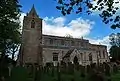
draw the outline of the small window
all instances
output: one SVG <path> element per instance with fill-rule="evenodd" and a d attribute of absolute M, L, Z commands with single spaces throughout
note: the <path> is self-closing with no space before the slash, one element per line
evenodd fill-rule
<path fill-rule="evenodd" d="M 74 41 L 71 41 L 71 45 L 74 46 L 75 45 Z"/>
<path fill-rule="evenodd" d="M 63 41 L 65 40 L 61 40 L 61 43 L 63 46 L 65 42 Z"/>
<path fill-rule="evenodd" d="M 53 61 L 58 61 L 58 53 L 53 53 Z"/>
<path fill-rule="evenodd" d="M 105 58 L 105 51 L 103 51 L 103 58 Z"/>
<path fill-rule="evenodd" d="M 53 39 L 50 39 L 50 44 L 53 44 Z"/>
<path fill-rule="evenodd" d="M 80 43 L 81 47 L 84 47 L 84 42 L 82 42 Z"/>
<path fill-rule="evenodd" d="M 89 57 L 89 61 L 92 61 L 92 54 L 90 52 Z"/>
<path fill-rule="evenodd" d="M 83 53 L 80 53 L 81 59 L 82 61 L 83 59 Z"/>
<path fill-rule="evenodd" d="M 101 59 L 101 53 L 102 52 L 98 51 L 98 54 Z"/>
<path fill-rule="evenodd" d="M 33 19 L 31 22 L 31 28 L 35 28 L 35 21 Z"/>

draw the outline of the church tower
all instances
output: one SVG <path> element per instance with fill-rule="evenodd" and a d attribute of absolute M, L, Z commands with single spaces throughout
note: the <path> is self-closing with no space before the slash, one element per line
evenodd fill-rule
<path fill-rule="evenodd" d="M 34 4 L 33 6 L 29 13 L 26 14 L 28 15 L 24 17 L 23 23 L 22 38 L 22 42 L 20 50 L 20 55 L 19 53 L 18 59 L 19 63 L 23 65 L 31 63 L 31 64 L 35 64 L 42 65 L 42 45 L 41 47 L 42 43 L 42 19 L 38 16 L 34 7 Z"/>

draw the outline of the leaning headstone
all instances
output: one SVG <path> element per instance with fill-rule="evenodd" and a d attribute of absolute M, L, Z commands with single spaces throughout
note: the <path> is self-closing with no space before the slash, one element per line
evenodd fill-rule
<path fill-rule="evenodd" d="M 60 67 L 58 62 L 57 67 L 57 80 L 60 81 L 61 81 L 61 76 L 60 70 L 59 66 Z"/>
<path fill-rule="evenodd" d="M 68 74 L 73 74 L 74 72 L 74 63 L 73 65 L 70 61 L 68 64 L 67 71 Z"/>
<path fill-rule="evenodd" d="M 40 81 L 41 79 L 41 70 L 39 66 L 36 66 L 35 69 L 35 76 L 34 81 Z"/>
<path fill-rule="evenodd" d="M 88 66 L 87 64 L 86 71 L 88 73 L 89 73 L 91 69 L 89 64 Z"/>
<path fill-rule="evenodd" d="M 118 68 L 117 64 L 113 64 L 113 72 L 116 73 L 118 72 Z"/>
<path fill-rule="evenodd" d="M 80 66 L 80 70 L 81 74 L 80 76 L 84 78 L 86 74 L 85 73 L 85 66 Z"/>
<path fill-rule="evenodd" d="M 24 67 L 16 66 L 18 67 L 14 67 L 11 71 L 10 81 L 27 81 L 28 77 L 27 71 Z"/>
<path fill-rule="evenodd" d="M 1 73 L 2 80 L 3 79 L 6 81 L 8 78 L 9 80 L 9 68 L 7 67 L 3 67 Z"/>
<path fill-rule="evenodd" d="M 61 61 L 60 67 L 61 73 L 66 73 L 66 69 L 67 67 L 65 62 Z"/>
<path fill-rule="evenodd" d="M 96 69 L 97 68 L 97 64 L 95 63 L 93 63 L 89 66 L 92 66 L 90 67 Z"/>
<path fill-rule="evenodd" d="M 74 68 L 78 71 L 80 70 L 79 66 L 80 68 L 79 63 L 75 63 L 77 64 L 74 64 Z"/>
<path fill-rule="evenodd" d="M 54 66 L 52 64 L 51 69 L 51 75 L 53 78 L 54 74 Z"/>
<path fill-rule="evenodd" d="M 111 68 L 110 64 L 106 63 L 105 64 L 105 74 L 108 76 L 112 75 L 111 74 Z"/>
<path fill-rule="evenodd" d="M 28 75 L 29 79 L 30 78 L 34 77 L 34 68 L 32 64 L 30 64 L 27 69 Z"/>
<path fill-rule="evenodd" d="M 95 72 L 91 74 L 89 78 L 89 81 L 105 81 L 105 75 L 103 73 L 99 72 Z"/>
<path fill-rule="evenodd" d="M 97 69 L 98 71 L 104 73 L 104 68 L 102 63 L 100 63 Z"/>

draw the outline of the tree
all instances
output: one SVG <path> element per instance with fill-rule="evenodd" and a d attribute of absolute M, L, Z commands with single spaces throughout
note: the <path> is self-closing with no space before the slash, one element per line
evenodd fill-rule
<path fill-rule="evenodd" d="M 61 11 L 61 12 L 64 16 L 67 15 L 71 14 L 71 12 L 76 12 L 74 13 L 79 14 L 83 12 L 84 13 L 85 11 L 88 15 L 92 13 L 92 11 L 100 11 L 100 12 L 99 16 L 101 17 L 103 22 L 106 24 L 108 24 L 110 22 L 112 23 L 111 28 L 113 29 L 120 28 L 120 22 L 119 9 L 118 5 L 120 5 L 120 2 L 117 0 L 56 0 L 58 4 L 56 7 L 57 9 Z"/>
<path fill-rule="evenodd" d="M 10 60 L 9 60 L 7 55 L 10 54 L 11 54 L 11 50 L 17 48 L 20 43 L 20 27 L 19 23 L 20 9 L 21 6 L 19 4 L 17 0 L 0 0 L 0 55 L 1 53 L 0 62 L 0 79 L 2 75 L 3 76 L 6 78 L 6 75 L 8 75 L 8 71 L 7 72 L 6 74 L 6 70 L 8 70 L 8 69 L 8 65 L 10 62 Z M 14 50 L 14 54 L 15 52 L 17 50 Z M 12 61 L 11 61 L 12 63 L 14 62 Z"/>
<path fill-rule="evenodd" d="M 114 46 L 120 47 L 120 33 L 114 34 L 116 33 L 112 33 L 109 37 L 110 43 L 113 47 Z"/>
<path fill-rule="evenodd" d="M 15 48 L 16 47 L 17 47 L 20 42 L 20 27 L 19 23 L 20 9 L 21 6 L 19 5 L 18 0 L 0 0 L 0 52 L 2 55 L 3 57 L 5 54 L 9 54 L 12 52 L 10 52 L 14 45 Z"/>
<path fill-rule="evenodd" d="M 120 60 L 120 33 L 115 34 L 113 33 L 109 36 L 110 42 L 111 46 L 112 45 L 110 49 L 110 56 L 111 56 L 113 60 Z"/>

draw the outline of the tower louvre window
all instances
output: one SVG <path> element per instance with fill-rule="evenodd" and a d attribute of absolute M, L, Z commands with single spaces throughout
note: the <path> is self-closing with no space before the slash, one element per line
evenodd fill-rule
<path fill-rule="evenodd" d="M 35 28 L 35 21 L 33 19 L 31 22 L 31 28 Z"/>

